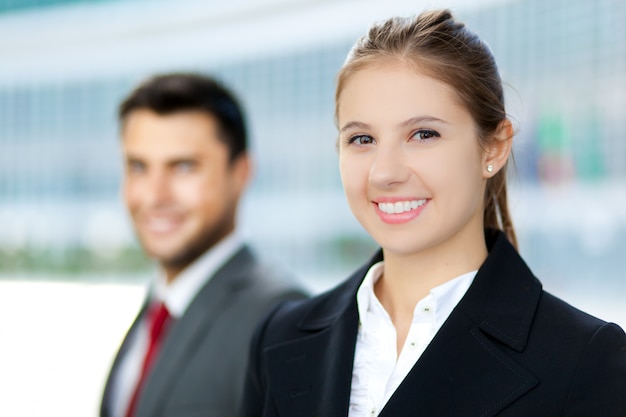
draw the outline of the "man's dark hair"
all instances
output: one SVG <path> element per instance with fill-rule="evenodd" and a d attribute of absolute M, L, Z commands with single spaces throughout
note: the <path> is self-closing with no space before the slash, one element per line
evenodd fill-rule
<path fill-rule="evenodd" d="M 204 75 L 192 73 L 175 73 L 158 75 L 148 79 L 138 86 L 120 105 L 118 114 L 122 127 L 130 113 L 141 108 L 151 110 L 160 115 L 166 115 L 182 111 L 196 110 L 204 112 L 216 118 L 219 128 L 219 137 L 229 148 L 231 161 L 247 149 L 247 134 L 243 112 L 237 100 L 233 94 L 216 80 Z"/>

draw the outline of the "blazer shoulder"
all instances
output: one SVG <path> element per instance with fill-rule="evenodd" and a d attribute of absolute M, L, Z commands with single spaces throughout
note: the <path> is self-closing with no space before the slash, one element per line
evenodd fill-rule
<path fill-rule="evenodd" d="M 624 393 L 626 386 L 626 335 L 620 327 L 613 323 L 605 323 L 600 325 L 588 340 L 579 358 L 568 392 L 568 400 L 565 415 L 580 416 L 602 415 L 608 417 L 621 417 L 626 415 L 626 397 Z"/>
<path fill-rule="evenodd" d="M 379 249 L 368 261 L 355 271 L 346 279 L 340 282 L 334 287 L 322 293 L 308 299 L 282 303 L 265 319 L 260 327 L 258 336 L 262 344 L 266 346 L 288 341 L 324 330 L 329 327 L 341 317 L 356 312 L 356 293 L 369 267 L 382 259 L 382 253 Z"/>
<path fill-rule="evenodd" d="M 240 302 L 248 306 L 248 310 L 259 309 L 258 313 L 267 313 L 270 308 L 283 301 L 303 299 L 309 297 L 309 294 L 296 277 L 277 267 L 265 264 L 255 261 L 251 268 L 247 270 L 242 278 L 234 285 L 238 287 L 235 292 Z M 262 316 L 257 318 L 258 321 Z"/>
<path fill-rule="evenodd" d="M 284 293 L 297 293 L 304 295 L 308 293 L 300 283 L 296 276 L 291 274 L 286 271 L 275 266 L 257 262 L 249 272 L 248 283 L 250 290 L 260 294 L 266 294 L 267 296 L 278 295 Z"/>
<path fill-rule="evenodd" d="M 566 412 L 562 415 L 575 416 L 601 415 L 606 416 L 626 416 L 626 396 L 622 395 L 626 384 L 626 335 L 622 328 L 616 324 L 607 322 L 583 311 L 544 290 L 539 303 L 533 331 L 535 341 L 533 350 L 539 350 L 550 357 L 554 363 L 560 366 L 560 377 L 567 388 Z M 544 360 L 539 364 L 543 367 L 553 367 Z"/>
<path fill-rule="evenodd" d="M 544 290 L 539 302 L 537 316 L 537 320 L 542 321 L 547 321 L 556 326 L 573 331 L 579 334 L 584 334 L 590 337 L 599 329 L 609 323 L 602 319 L 583 311 L 549 292 Z M 614 325 L 616 329 L 622 330 L 619 326 Z"/>
<path fill-rule="evenodd" d="M 280 303 L 266 317 L 258 328 L 260 345 L 268 346 L 276 345 L 315 333 L 328 327 L 344 313 L 355 301 L 352 285 L 347 281 L 323 293 L 307 299 L 291 300 Z M 354 297 L 354 302 L 349 301 Z"/>
<path fill-rule="evenodd" d="M 301 298 L 308 295 L 295 276 L 282 269 L 275 266 L 261 262 L 253 251 L 248 245 L 244 245 L 237 254 L 231 258 L 206 286 L 214 289 L 219 285 L 227 287 L 231 293 L 245 299 L 252 304 L 262 303 L 268 299 L 282 299 Z M 213 285 L 211 281 L 216 281 Z"/>

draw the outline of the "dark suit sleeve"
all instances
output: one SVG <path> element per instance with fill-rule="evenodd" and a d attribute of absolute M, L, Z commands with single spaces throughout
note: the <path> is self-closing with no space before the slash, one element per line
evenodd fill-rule
<path fill-rule="evenodd" d="M 242 410 L 240 414 L 241 417 L 259 417 L 268 415 L 264 411 L 266 407 L 265 402 L 266 395 L 263 366 L 263 340 L 267 329 L 272 319 L 284 304 L 284 301 L 272 309 L 265 319 L 260 322 L 255 331 L 251 342 L 247 373 L 246 374 L 243 399 Z"/>
<path fill-rule="evenodd" d="M 571 386 L 566 409 L 563 416 L 568 417 L 587 417 L 591 416 L 614 417 L 626 417 L 626 336 L 624 332 L 619 326 L 609 323 L 600 327 L 591 338 L 579 363 Z"/>

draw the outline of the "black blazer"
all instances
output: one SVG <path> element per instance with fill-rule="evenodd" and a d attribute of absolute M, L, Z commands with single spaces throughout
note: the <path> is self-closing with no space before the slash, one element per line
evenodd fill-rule
<path fill-rule="evenodd" d="M 381 412 L 380 417 L 420 416 L 425 417 L 487 417 L 491 416 L 524 417 L 626 417 L 626 336 L 619 326 L 604 322 L 578 310 L 546 292 L 502 232 L 487 232 L 489 254 L 469 289 L 423 354 Z M 247 377 L 244 404 L 245 416 L 284 417 L 346 417 L 348 412 L 353 359 L 358 326 L 356 292 L 369 267 L 383 258 L 380 252 L 339 287 L 312 299 L 281 304 L 259 327 L 254 338 Z"/>

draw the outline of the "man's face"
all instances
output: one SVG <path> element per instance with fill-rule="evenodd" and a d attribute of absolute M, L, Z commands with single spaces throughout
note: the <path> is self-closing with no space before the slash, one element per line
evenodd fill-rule
<path fill-rule="evenodd" d="M 159 115 L 148 109 L 138 109 L 128 115 L 122 131 L 122 145 L 125 163 L 124 197 L 139 240 L 147 254 L 158 260 L 165 270 L 168 280 L 174 279 L 177 274 L 200 255 L 234 229 L 237 202 L 246 184 L 249 173 L 249 161 L 247 155 L 242 155 L 231 161 L 228 147 L 220 140 L 217 120 L 205 113 L 198 111 L 183 111 L 166 115 Z"/>

